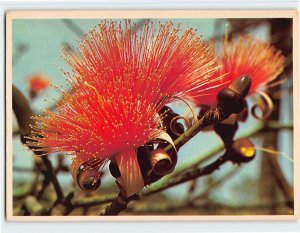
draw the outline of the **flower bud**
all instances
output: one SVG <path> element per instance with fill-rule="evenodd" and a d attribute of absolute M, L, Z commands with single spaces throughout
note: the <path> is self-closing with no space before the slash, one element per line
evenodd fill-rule
<path fill-rule="evenodd" d="M 254 145 L 249 139 L 245 138 L 241 139 L 239 139 L 233 142 L 229 155 L 229 159 L 233 162 L 235 163 L 239 163 L 248 162 L 255 158 L 256 151 Z"/>
<path fill-rule="evenodd" d="M 234 113 L 240 113 L 245 108 L 246 104 L 244 98 L 248 93 L 250 89 L 251 85 L 251 78 L 248 76 L 242 76 L 242 77 L 235 79 L 229 87 L 230 88 L 225 88 L 221 90 L 218 94 L 217 99 L 217 107 L 222 110 L 222 113 L 227 116 Z"/>

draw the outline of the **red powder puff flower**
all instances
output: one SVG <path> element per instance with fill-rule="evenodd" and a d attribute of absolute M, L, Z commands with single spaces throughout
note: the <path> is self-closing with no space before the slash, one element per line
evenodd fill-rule
<path fill-rule="evenodd" d="M 272 46 L 269 43 L 258 40 L 250 36 L 241 36 L 236 40 L 231 40 L 227 46 L 225 41 L 222 54 L 220 57 L 220 64 L 222 64 L 222 68 L 212 76 L 213 78 L 223 76 L 223 77 L 220 81 L 221 85 L 217 86 L 213 91 L 210 91 L 194 99 L 194 102 L 198 104 L 211 105 L 215 103 L 217 94 L 222 88 L 226 87 L 235 79 L 244 75 L 249 75 L 252 80 L 251 88 L 248 95 L 250 95 L 265 88 L 267 84 L 274 80 L 283 71 L 285 59 L 281 52 L 277 50 Z M 208 83 L 207 87 L 209 87 Z"/>
<path fill-rule="evenodd" d="M 50 81 L 44 76 L 40 74 L 36 74 L 29 77 L 28 86 L 29 93 L 31 98 L 33 98 L 35 97 L 47 88 L 49 87 L 50 83 Z"/>
<path fill-rule="evenodd" d="M 134 194 L 144 186 L 136 155 L 137 148 L 156 137 L 162 132 L 161 119 L 158 113 L 163 106 L 175 99 L 171 97 L 192 98 L 201 94 L 204 86 L 209 82 L 212 86 L 220 77 L 211 78 L 211 76 L 218 68 L 213 50 L 205 43 L 190 29 L 179 36 L 180 28 L 173 26 L 171 22 L 163 24 L 150 22 L 145 24 L 140 31 L 136 25 L 127 20 L 118 23 L 111 21 L 105 21 L 85 35 L 85 39 L 79 43 L 78 53 L 70 50 L 63 50 L 63 56 L 72 68 L 72 71 L 64 73 L 71 85 L 71 92 L 62 91 L 63 99 L 57 106 L 58 113 L 47 111 L 47 115 L 36 117 L 40 127 L 34 127 L 34 132 L 38 135 L 31 138 L 35 142 L 27 144 L 45 153 L 65 151 L 75 155 L 75 163 L 79 164 L 79 161 L 90 161 L 86 164 L 96 164 L 102 167 L 106 161 L 112 159 L 117 162 L 123 181 L 121 185 L 125 190 L 127 196 Z"/>

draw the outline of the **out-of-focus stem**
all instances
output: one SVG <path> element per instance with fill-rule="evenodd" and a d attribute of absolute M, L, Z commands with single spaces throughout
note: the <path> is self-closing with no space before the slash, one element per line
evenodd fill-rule
<path fill-rule="evenodd" d="M 31 109 L 29 102 L 19 89 L 14 85 L 12 87 L 12 94 L 13 110 L 16 116 L 18 123 L 20 132 L 21 140 L 24 144 L 25 143 L 24 136 L 30 135 L 31 131 L 30 125 L 34 125 L 35 123 L 31 118 L 34 114 L 32 110 Z M 57 200 L 59 200 L 63 199 L 63 194 L 62 190 L 54 173 L 54 171 L 51 163 L 47 156 L 42 156 L 42 159 L 47 169 L 47 175 L 50 179 L 54 187 L 57 196 Z"/>
<path fill-rule="evenodd" d="M 294 191 L 292 187 L 289 184 L 285 177 L 277 159 L 278 158 L 274 158 L 270 160 L 270 164 L 272 168 L 273 177 L 275 180 L 278 186 L 285 197 L 287 201 L 287 206 L 290 206 L 288 207 L 293 208 L 294 206 Z"/>
<path fill-rule="evenodd" d="M 49 177 L 54 187 L 57 197 L 58 200 L 62 200 L 64 196 L 62 190 L 58 181 L 55 175 L 54 170 L 50 161 L 47 157 L 48 156 L 42 156 L 42 159 L 47 169 L 47 174 Z"/>

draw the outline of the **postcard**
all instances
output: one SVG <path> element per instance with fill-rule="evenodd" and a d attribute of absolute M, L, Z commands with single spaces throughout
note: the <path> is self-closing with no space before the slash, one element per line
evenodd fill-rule
<path fill-rule="evenodd" d="M 223 11 L 185 10 L 86 10 L 37 11 L 8 11 L 6 17 L 6 219 L 14 221 L 126 221 L 151 220 L 206 220 L 291 220 L 299 218 L 299 141 L 299 57 L 298 12 L 285 10 L 227 10 Z"/>

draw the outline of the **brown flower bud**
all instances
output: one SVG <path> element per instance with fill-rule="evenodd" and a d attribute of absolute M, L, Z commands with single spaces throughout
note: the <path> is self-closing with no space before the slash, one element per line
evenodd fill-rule
<path fill-rule="evenodd" d="M 248 162 L 255 158 L 256 151 L 254 145 L 249 139 L 245 138 L 241 139 L 239 139 L 233 142 L 232 146 L 230 151 L 229 158 L 232 162 L 237 163 Z"/>

